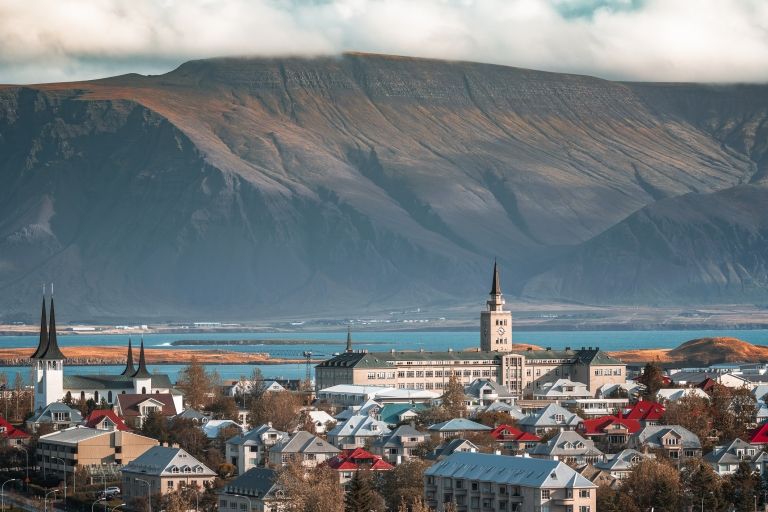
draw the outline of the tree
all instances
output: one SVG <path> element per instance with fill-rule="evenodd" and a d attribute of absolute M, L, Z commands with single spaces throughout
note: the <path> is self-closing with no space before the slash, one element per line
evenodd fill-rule
<path fill-rule="evenodd" d="M 516 426 L 517 420 L 511 417 L 507 412 L 497 411 L 493 411 L 489 412 L 482 412 L 476 415 L 475 420 L 477 422 L 487 426 L 494 427 L 504 424 L 512 426 Z"/>
<path fill-rule="evenodd" d="M 443 394 L 441 397 L 441 408 L 452 418 L 462 417 L 466 414 L 465 395 L 464 388 L 455 372 L 450 377 Z"/>
<path fill-rule="evenodd" d="M 621 492 L 629 497 L 639 509 L 644 511 L 653 508 L 655 512 L 677 512 L 680 492 L 680 476 L 676 469 L 664 461 L 657 461 L 653 459 L 643 459 L 634 466 L 630 474 L 622 483 Z"/>
<path fill-rule="evenodd" d="M 181 370 L 179 374 L 178 386 L 184 393 L 184 400 L 189 407 L 196 408 L 204 407 L 211 401 L 214 389 L 214 377 L 208 374 L 202 364 L 198 362 L 197 358 L 193 356 L 190 364 Z"/>
<path fill-rule="evenodd" d="M 259 398 L 252 401 L 250 409 L 250 423 L 253 428 L 266 423 L 271 422 L 273 427 L 279 430 L 289 432 L 295 429 L 298 425 L 301 402 L 301 398 L 293 393 L 286 391 L 279 392 L 265 392 Z"/>
<path fill-rule="evenodd" d="M 285 512 L 344 512 L 344 495 L 338 479 L 338 473 L 326 466 L 322 466 L 308 470 L 297 460 L 293 460 L 278 470 L 277 486 L 282 489 L 285 497 Z"/>
<path fill-rule="evenodd" d="M 375 490 L 373 482 L 373 477 L 370 471 L 363 470 L 359 470 L 354 472 L 347 491 L 344 498 L 344 512 L 383 512 L 386 508 L 383 497 Z"/>
<path fill-rule="evenodd" d="M 216 396 L 215 399 L 204 408 L 209 412 L 212 413 L 214 419 L 227 419 L 235 421 L 239 421 L 239 411 L 234 397 L 226 396 Z"/>
<path fill-rule="evenodd" d="M 736 512 L 749 512 L 753 510 L 756 497 L 761 488 L 761 483 L 759 474 L 753 470 L 748 462 L 742 461 L 734 474 L 730 475 L 726 483 L 727 492 L 734 507 Z"/>
<path fill-rule="evenodd" d="M 669 403 L 662 418 L 662 423 L 669 425 L 679 425 L 689 430 L 698 436 L 703 446 L 707 443 L 712 431 L 712 418 L 710 410 L 710 403 L 708 399 L 700 396 L 688 395 Z"/>
<path fill-rule="evenodd" d="M 166 429 L 164 433 L 161 429 L 159 435 L 165 435 L 168 440 L 179 445 L 183 449 L 199 460 L 205 460 L 210 447 L 210 440 L 194 420 L 186 418 L 174 418 L 170 429 Z M 165 421 L 163 424 L 168 425 Z"/>
<path fill-rule="evenodd" d="M 600 512 L 642 512 L 628 495 L 612 488 L 606 485 L 599 485 L 596 494 L 596 510 Z"/>
<path fill-rule="evenodd" d="M 419 459 L 408 459 L 400 464 L 390 471 L 384 472 L 378 482 L 378 491 L 386 500 L 388 509 L 394 511 L 404 504 L 408 508 L 413 507 L 423 496 L 423 484 L 424 472 L 431 466 L 430 462 Z"/>
<path fill-rule="evenodd" d="M 145 418 L 141 428 L 141 434 L 145 436 L 158 440 L 162 443 L 166 443 L 168 441 L 169 437 L 168 427 L 166 418 L 158 411 L 151 411 Z"/>
<path fill-rule="evenodd" d="M 644 395 L 646 398 L 655 399 L 656 395 L 663 385 L 663 376 L 659 367 L 655 364 L 649 362 L 647 363 L 641 376 L 636 380 L 645 386 Z"/>
<path fill-rule="evenodd" d="M 700 458 L 686 460 L 680 467 L 681 494 L 681 505 L 685 508 L 697 508 L 702 507 L 706 510 L 714 512 L 725 510 L 728 501 L 723 497 L 722 479 L 717 475 L 712 467 Z"/>
<path fill-rule="evenodd" d="M 710 391 L 711 411 L 714 430 L 720 441 L 725 442 L 738 438 L 746 438 L 756 411 L 756 402 L 747 388 L 741 388 L 735 389 L 717 384 Z"/>

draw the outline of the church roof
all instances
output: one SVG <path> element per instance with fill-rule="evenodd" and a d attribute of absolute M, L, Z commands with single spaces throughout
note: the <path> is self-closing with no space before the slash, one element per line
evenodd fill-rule
<path fill-rule="evenodd" d="M 35 351 L 31 356 L 32 359 L 37 358 L 47 347 L 48 339 L 47 316 L 46 310 L 45 297 L 43 297 L 42 302 L 41 323 L 40 327 L 39 342 L 37 347 Z"/>
<path fill-rule="evenodd" d="M 40 350 L 43 346 L 38 347 L 35 357 L 44 360 L 62 360 L 66 358 L 58 346 L 57 340 L 54 301 L 51 297 L 50 314 L 50 318 L 48 326 L 48 331 L 47 342 L 44 349 Z M 42 333 L 42 324 L 41 326 L 41 335 Z"/>
<path fill-rule="evenodd" d="M 139 363 L 138 368 L 132 376 L 134 378 L 150 378 L 151 374 L 149 372 L 146 367 L 144 348 L 144 343 L 142 338 L 140 348 Z"/>
<path fill-rule="evenodd" d="M 132 376 L 136 370 L 134 366 L 133 360 L 132 345 L 131 339 L 129 338 L 128 346 L 127 359 L 126 367 L 121 374 L 123 376 Z"/>

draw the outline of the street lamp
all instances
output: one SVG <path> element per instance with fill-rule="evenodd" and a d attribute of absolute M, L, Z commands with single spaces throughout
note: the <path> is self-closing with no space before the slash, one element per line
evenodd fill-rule
<path fill-rule="evenodd" d="M 16 481 L 20 480 L 16 478 L 12 479 L 7 480 L 0 485 L 0 510 L 5 510 L 4 498 L 5 496 L 4 491 L 4 487 L 7 483 L 15 481 Z"/>
<path fill-rule="evenodd" d="M 63 467 L 64 479 L 64 500 L 65 510 L 67 507 L 67 479 L 66 462 L 63 458 L 57 457 L 51 457 L 51 461 L 57 460 L 61 461 Z"/>
<path fill-rule="evenodd" d="M 234 494 L 231 496 L 237 497 L 244 498 L 248 500 L 249 506 L 248 512 L 250 512 L 253 510 L 252 503 L 251 499 L 247 496 L 238 494 Z"/>
<path fill-rule="evenodd" d="M 134 478 L 135 481 L 138 481 L 143 483 L 147 485 L 147 496 L 148 508 L 148 512 L 152 512 L 151 501 L 151 483 L 148 481 L 144 479 L 138 478 Z"/>
<path fill-rule="evenodd" d="M 52 494 L 53 493 L 59 492 L 59 489 L 53 489 L 45 494 L 44 499 L 44 511 L 47 512 L 47 505 L 48 495 Z"/>

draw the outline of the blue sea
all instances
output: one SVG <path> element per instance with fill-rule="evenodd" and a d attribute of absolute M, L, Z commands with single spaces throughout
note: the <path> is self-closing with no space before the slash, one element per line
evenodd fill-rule
<path fill-rule="evenodd" d="M 270 378 L 303 378 L 305 371 L 302 353 L 310 350 L 315 358 L 322 359 L 344 350 L 346 336 L 345 332 L 225 333 L 204 334 L 200 333 L 150 334 L 143 336 L 147 347 L 197 349 L 221 349 L 234 351 L 266 353 L 278 358 L 296 358 L 297 363 L 270 365 L 258 365 L 264 375 Z M 768 345 L 768 330 L 651 330 L 647 331 L 543 331 L 514 333 L 514 343 L 529 343 L 555 349 L 589 347 L 598 347 L 607 351 L 650 348 L 673 348 L 688 340 L 706 337 L 736 337 L 757 345 Z M 437 331 L 369 332 L 353 332 L 353 348 L 371 351 L 408 350 L 442 351 L 448 349 L 461 350 L 479 345 L 479 334 L 471 331 L 441 332 Z M 127 346 L 128 335 L 79 334 L 59 336 L 59 344 L 65 353 L 67 346 Z M 271 344 L 238 346 L 202 345 L 175 347 L 171 345 L 174 340 L 308 340 L 303 344 Z M 250 375 L 255 365 L 208 365 L 208 369 L 215 370 L 226 380 Z M 1 336 L 0 342 L 1 347 L 27 347 L 33 350 L 37 343 L 37 336 Z M 115 374 L 123 369 L 117 366 L 66 366 L 64 372 L 82 374 L 96 373 Z M 173 380 L 184 365 L 149 365 L 150 369 L 170 375 Z M 11 383 L 17 371 L 24 379 L 30 374 L 25 367 L 0 367 L 0 372 L 6 372 Z M 138 341 L 136 336 L 132 336 L 134 342 Z"/>

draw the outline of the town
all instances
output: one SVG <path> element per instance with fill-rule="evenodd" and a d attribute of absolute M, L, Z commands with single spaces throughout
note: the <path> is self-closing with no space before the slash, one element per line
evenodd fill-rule
<path fill-rule="evenodd" d="M 547 512 L 742 511 L 767 510 L 768 486 L 768 364 L 716 364 L 703 368 L 661 369 L 652 362 L 635 369 L 595 347 L 554 349 L 515 345 L 512 341 L 512 313 L 505 309 L 498 268 L 494 266 L 489 301 L 480 315 L 480 346 L 475 350 L 436 352 L 414 351 L 370 352 L 356 349 L 349 330 L 344 351 L 317 365 L 303 380 L 267 380 L 258 369 L 236 381 L 223 381 L 195 360 L 189 362 L 174 384 L 166 374 L 148 372 L 143 340 L 137 348 L 128 342 L 124 370 L 115 376 L 65 374 L 66 355 L 58 344 L 54 299 L 43 298 L 38 346 L 30 356 L 32 386 L 16 381 L 3 387 L 1 429 L 2 510 L 78 510 L 270 512 L 464 511 Z"/>

